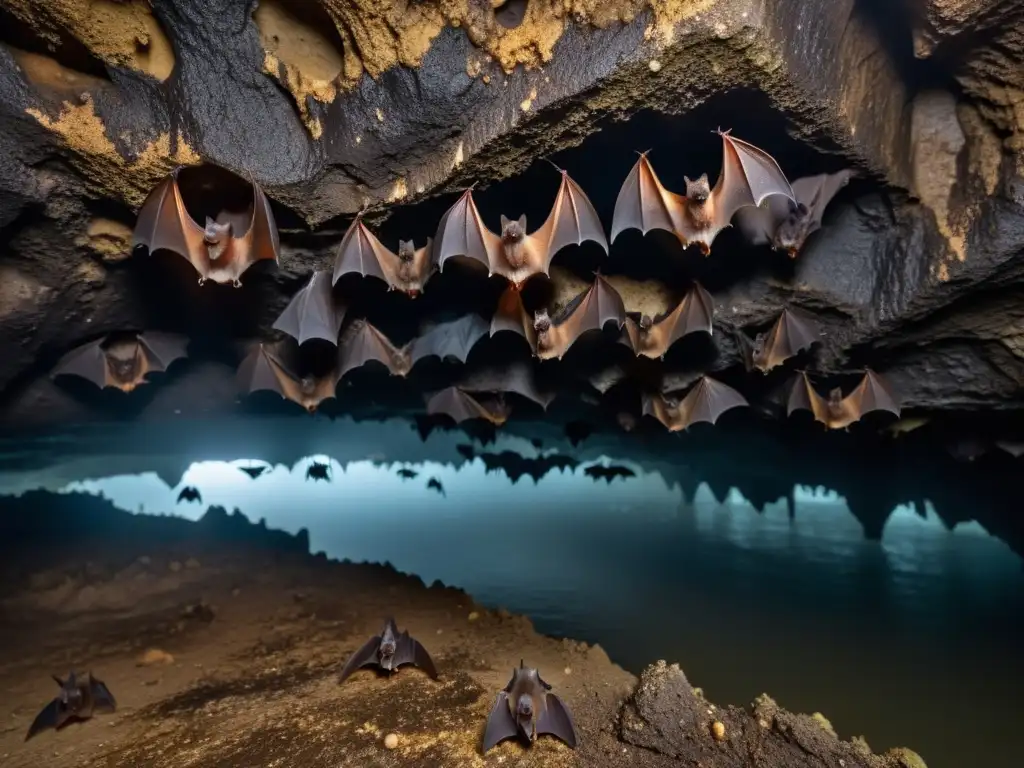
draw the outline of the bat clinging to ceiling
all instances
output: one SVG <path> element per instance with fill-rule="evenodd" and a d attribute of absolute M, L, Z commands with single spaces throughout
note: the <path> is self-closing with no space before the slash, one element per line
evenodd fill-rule
<path fill-rule="evenodd" d="M 424 670 L 434 681 L 439 677 L 434 664 L 426 649 L 406 631 L 399 633 L 393 618 L 388 618 L 381 633 L 371 638 L 348 659 L 339 677 L 339 684 L 344 682 L 353 672 L 365 666 L 375 665 L 390 674 L 404 664 L 412 664 Z"/>
<path fill-rule="evenodd" d="M 614 465 L 606 466 L 595 464 L 584 469 L 584 474 L 596 480 L 603 479 L 609 484 L 615 479 L 619 477 L 624 479 L 635 476 L 635 472 L 627 467 Z"/>
<path fill-rule="evenodd" d="M 770 244 L 774 250 L 784 250 L 792 259 L 798 255 L 808 237 L 820 228 L 825 209 L 833 198 L 858 173 L 851 169 L 845 169 L 834 174 L 824 174 L 796 179 L 792 183 L 795 201 L 778 195 L 769 197 L 763 205 L 741 208 L 736 215 L 736 225 L 752 245 Z"/>
<path fill-rule="evenodd" d="M 638 324 L 627 318 L 625 325 L 625 334 L 636 354 L 654 359 L 663 358 L 673 344 L 684 336 L 696 332 L 713 333 L 713 300 L 709 293 L 696 282 L 676 308 L 655 321 L 647 315 L 642 316 Z"/>
<path fill-rule="evenodd" d="M 89 380 L 100 388 L 114 387 L 124 392 L 130 392 L 140 385 L 145 384 L 149 373 L 165 371 L 175 360 L 185 357 L 189 339 L 181 336 L 154 332 L 145 332 L 131 335 L 110 334 L 101 339 L 83 345 L 66 354 L 55 366 L 52 376 L 73 375 Z"/>
<path fill-rule="evenodd" d="M 737 336 L 747 370 L 757 369 L 766 373 L 821 340 L 818 327 L 813 318 L 792 308 L 785 308 L 768 333 L 758 333 L 752 342 L 741 331 Z"/>
<path fill-rule="evenodd" d="M 643 414 L 653 416 L 672 432 L 688 429 L 691 425 L 700 422 L 715 424 L 723 413 L 736 407 L 749 405 L 748 401 L 736 390 L 707 376 L 702 376 L 697 383 L 680 402 L 662 395 L 644 396 Z"/>
<path fill-rule="evenodd" d="M 537 669 L 525 668 L 521 660 L 520 668 L 513 670 L 513 676 L 505 688 L 499 693 L 488 717 L 483 740 L 483 754 L 503 740 L 520 737 L 532 744 L 540 734 L 549 734 L 555 736 L 571 748 L 575 748 L 579 740 L 570 711 L 561 699 L 551 692 L 551 686 L 540 677 Z"/>
<path fill-rule="evenodd" d="M 182 501 L 191 502 L 202 503 L 202 498 L 200 492 L 195 487 L 187 486 L 182 489 L 177 499 L 177 503 L 181 503 Z"/>
<path fill-rule="evenodd" d="M 445 389 L 432 396 L 427 402 L 427 413 L 433 416 L 438 415 L 448 416 L 458 423 L 471 419 L 483 419 L 497 426 L 507 421 L 509 414 L 509 409 L 500 399 L 492 403 L 484 404 L 457 386 L 453 386 Z"/>
<path fill-rule="evenodd" d="M 53 675 L 53 679 L 60 687 L 59 694 L 36 716 L 25 737 L 25 742 L 44 730 L 52 729 L 58 730 L 73 722 L 82 722 L 100 713 L 113 713 L 116 709 L 116 702 L 112 694 L 105 684 L 90 673 L 79 675 L 72 671 L 65 682 Z"/>
<path fill-rule="evenodd" d="M 890 412 L 899 417 L 900 407 L 896 397 L 882 376 L 867 369 L 863 378 L 856 388 L 844 399 L 841 388 L 833 388 L 825 398 L 817 393 L 805 372 L 800 372 L 795 381 L 787 405 L 787 415 L 791 415 L 794 410 L 806 409 L 813 413 L 815 420 L 825 424 L 828 429 L 846 429 L 852 424 L 858 421 L 867 413 L 881 410 Z"/>
<path fill-rule="evenodd" d="M 300 345 L 311 339 L 322 339 L 336 345 L 340 328 L 345 316 L 346 308 L 335 301 L 329 276 L 326 271 L 315 271 L 306 286 L 296 294 L 274 324 L 272 328 L 283 332 L 294 338 Z"/>
<path fill-rule="evenodd" d="M 352 323 L 343 334 L 339 342 L 340 365 L 339 372 L 339 379 L 352 369 L 360 367 L 371 361 L 377 362 L 386 367 L 391 374 L 402 377 L 406 376 L 411 368 L 411 363 L 408 348 L 398 348 L 380 331 L 368 322 L 361 319 Z"/>
<path fill-rule="evenodd" d="M 436 325 L 412 341 L 407 347 L 410 367 L 426 357 L 437 356 L 443 361 L 447 358 L 453 358 L 464 364 L 470 352 L 480 339 L 488 334 L 488 324 L 478 315 L 470 313 L 455 320 Z"/>
<path fill-rule="evenodd" d="M 379 278 L 387 283 L 390 290 L 398 290 L 413 298 L 418 296 L 436 269 L 433 254 L 432 240 L 428 238 L 426 245 L 416 250 L 412 241 L 399 241 L 397 254 L 386 248 L 381 242 L 362 222 L 362 214 L 358 214 L 341 241 L 335 260 L 332 284 L 336 284 L 343 275 L 354 272 L 366 276 Z"/>
<path fill-rule="evenodd" d="M 247 355 L 238 368 L 236 377 L 240 390 L 246 394 L 261 390 L 268 390 L 276 392 L 282 397 L 299 405 L 312 414 L 317 410 L 321 403 L 336 396 L 336 389 L 340 376 L 338 366 L 321 377 L 312 376 L 298 377 L 292 374 L 276 356 L 260 343 Z"/>
<path fill-rule="evenodd" d="M 711 190 L 706 172 L 694 181 L 686 177 L 686 196 L 681 196 L 668 190 L 662 185 L 650 164 L 646 153 L 641 154 L 620 190 L 614 210 L 611 237 L 613 242 L 622 230 L 636 228 L 645 234 L 654 228 L 673 232 L 683 245 L 698 244 L 705 256 L 710 253 L 711 245 L 717 234 L 727 227 L 736 211 L 745 206 L 759 206 L 768 196 L 779 195 L 795 201 L 792 188 L 775 160 L 764 151 L 732 136 L 729 130 L 718 129 L 723 141 L 723 166 L 715 186 Z"/>
<path fill-rule="evenodd" d="M 220 284 L 232 283 L 236 288 L 241 286 L 240 277 L 255 261 L 267 259 L 279 262 L 279 235 L 269 201 L 255 180 L 250 177 L 254 200 L 246 216 L 249 224 L 242 230 L 238 223 L 240 218 L 222 210 L 214 220 L 207 217 L 205 227 L 198 226 L 187 211 L 177 183 L 178 168 L 150 193 L 139 212 L 133 236 L 132 247 L 142 244 L 152 253 L 160 249 L 172 250 L 190 261 L 199 273 L 201 285 L 210 280 Z"/>
<path fill-rule="evenodd" d="M 488 275 L 499 274 L 518 289 L 531 277 L 537 274 L 547 275 L 551 260 L 560 250 L 570 245 L 577 245 L 589 240 L 597 243 L 608 253 L 607 239 L 595 210 L 583 190 L 560 168 L 561 182 L 554 204 L 545 223 L 533 234 L 527 234 L 525 214 L 515 221 L 502 216 L 500 236 L 489 230 L 480 216 L 472 196 L 472 188 L 468 189 L 442 217 L 435 238 L 439 268 L 443 270 L 445 262 L 450 257 L 462 257 L 478 261 L 488 268 Z"/>
<path fill-rule="evenodd" d="M 541 359 L 561 359 L 578 338 L 590 330 L 602 330 L 607 323 L 614 320 L 620 329 L 626 321 L 625 308 L 621 297 L 614 287 L 599 273 L 590 288 L 570 303 L 556 325 L 544 310 L 535 314 L 534 328 L 537 335 L 536 354 Z"/>
<path fill-rule="evenodd" d="M 536 382 L 533 367 L 525 362 L 516 362 L 505 368 L 491 368 L 469 375 L 458 384 L 459 388 L 466 392 L 514 393 L 531 400 L 546 410 L 548 406 L 555 398 L 555 394 L 541 391 Z"/>

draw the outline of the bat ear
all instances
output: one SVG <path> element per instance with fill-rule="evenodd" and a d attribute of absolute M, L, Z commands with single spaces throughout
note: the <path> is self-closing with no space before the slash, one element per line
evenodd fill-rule
<path fill-rule="evenodd" d="M 684 175 L 683 179 L 684 179 L 685 184 L 689 185 L 693 183 L 693 182 L 689 177 Z"/>
<path fill-rule="evenodd" d="M 527 223 L 526 215 L 522 214 L 519 218 L 518 222 L 521 229 L 525 231 Z"/>
<path fill-rule="evenodd" d="M 501 215 L 500 220 L 500 225 L 502 229 L 505 229 L 509 223 L 511 223 L 510 219 L 503 215 Z"/>

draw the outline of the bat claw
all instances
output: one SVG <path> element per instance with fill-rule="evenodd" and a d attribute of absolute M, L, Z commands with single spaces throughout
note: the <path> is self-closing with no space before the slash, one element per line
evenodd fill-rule
<path fill-rule="evenodd" d="M 240 288 L 242 287 L 242 283 L 239 279 L 235 279 L 232 283 L 233 288 Z"/>
<path fill-rule="evenodd" d="M 201 276 L 198 280 L 198 285 L 203 286 L 207 282 L 207 278 Z"/>

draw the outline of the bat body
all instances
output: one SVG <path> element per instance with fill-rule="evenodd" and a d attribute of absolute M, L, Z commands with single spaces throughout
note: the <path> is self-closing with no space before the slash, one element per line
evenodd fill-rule
<path fill-rule="evenodd" d="M 307 468 L 305 477 L 308 480 L 320 481 L 318 480 L 330 481 L 330 465 L 325 463 L 315 461 Z"/>
<path fill-rule="evenodd" d="M 315 271 L 306 286 L 296 294 L 274 324 L 273 328 L 287 334 L 296 340 L 300 345 L 311 339 L 322 339 L 336 345 L 340 328 L 345 316 L 346 308 L 335 302 L 329 275 L 324 271 Z"/>
<path fill-rule="evenodd" d="M 825 209 L 838 192 L 857 174 L 853 169 L 845 169 L 834 174 L 822 174 L 796 179 L 791 183 L 795 198 L 791 200 L 781 196 L 769 197 L 763 205 L 741 208 L 736 215 L 736 225 L 752 245 L 770 244 L 774 250 L 784 250 L 792 259 L 797 256 L 810 235 L 820 228 Z"/>
<path fill-rule="evenodd" d="M 410 479 L 414 479 L 418 476 L 419 472 L 406 468 L 402 468 L 397 471 L 397 475 L 404 480 Z"/>
<path fill-rule="evenodd" d="M 419 297 L 426 283 L 437 269 L 433 256 L 434 251 L 432 241 L 429 237 L 424 248 L 416 249 L 412 241 L 399 241 L 397 254 L 390 250 L 364 225 L 361 214 L 356 217 L 343 237 L 335 259 L 332 284 L 336 284 L 344 274 L 357 273 L 365 277 L 375 277 L 387 283 L 390 290 L 398 290 L 413 298 Z"/>
<path fill-rule="evenodd" d="M 176 501 L 180 503 L 183 501 L 201 503 L 202 499 L 201 495 L 196 488 L 189 486 L 182 489 Z"/>
<path fill-rule="evenodd" d="M 427 413 L 433 416 L 438 415 L 444 415 L 450 417 L 457 423 L 472 419 L 483 419 L 498 427 L 507 421 L 509 414 L 509 410 L 503 401 L 499 400 L 493 403 L 484 404 L 457 386 L 453 386 L 440 391 L 427 400 Z"/>
<path fill-rule="evenodd" d="M 707 376 L 702 376 L 680 402 L 662 395 L 645 396 L 643 406 L 643 414 L 655 416 L 670 432 L 685 430 L 696 423 L 703 422 L 714 424 L 723 413 L 734 408 L 749 405 L 748 401 L 736 390 Z"/>
<path fill-rule="evenodd" d="M 747 371 L 755 369 L 765 373 L 780 365 L 821 340 L 818 326 L 812 318 L 805 314 L 791 308 L 786 308 L 779 317 L 767 334 L 758 333 L 752 342 L 743 333 L 737 334 Z"/>
<path fill-rule="evenodd" d="M 816 421 L 823 423 L 829 429 L 846 429 L 852 424 L 858 421 L 867 413 L 880 410 L 890 412 L 899 417 L 900 407 L 896 397 L 882 377 L 870 370 L 866 370 L 865 374 L 858 386 L 847 396 L 843 398 L 841 389 L 837 388 L 832 389 L 827 397 L 823 397 L 817 393 L 806 373 L 801 371 L 794 383 L 787 405 L 787 415 L 791 415 L 794 410 L 805 409 L 812 412 Z"/>
<path fill-rule="evenodd" d="M 437 356 L 442 360 L 453 358 L 464 364 L 470 352 L 480 339 L 488 334 L 488 324 L 476 314 L 467 314 L 458 319 L 436 325 L 412 341 L 408 346 L 407 351 L 410 367 L 426 357 Z"/>
<path fill-rule="evenodd" d="M 280 246 L 278 232 L 269 201 L 258 184 L 250 177 L 253 193 L 253 203 L 246 216 L 248 223 L 243 232 L 238 226 L 239 218 L 223 211 L 214 219 L 207 218 L 205 226 L 198 225 L 187 211 L 178 186 L 177 169 L 150 193 L 139 212 L 131 246 L 145 245 L 150 253 L 162 249 L 173 251 L 190 261 L 200 275 L 199 283 L 204 284 L 208 280 L 221 284 L 231 283 L 236 287 L 241 287 L 240 276 L 256 261 L 268 259 L 278 263 Z"/>
<path fill-rule="evenodd" d="M 535 313 L 534 326 L 537 341 L 535 354 L 541 359 L 561 359 L 578 338 L 588 331 L 603 329 L 608 322 L 615 321 L 620 330 L 626 320 L 625 308 L 621 297 L 614 287 L 601 275 L 596 275 L 592 286 L 571 303 L 557 324 L 552 321 L 546 312 Z"/>
<path fill-rule="evenodd" d="M 608 243 L 601 223 L 593 206 L 583 190 L 560 168 L 561 182 L 554 204 L 544 224 L 532 234 L 528 234 L 525 214 L 516 220 L 501 217 L 501 234 L 494 234 L 484 223 L 473 200 L 472 189 L 468 189 L 442 217 L 435 238 L 439 268 L 443 271 L 446 260 L 453 257 L 461 257 L 477 261 L 486 267 L 489 275 L 500 274 L 518 290 L 530 277 L 539 274 L 547 275 L 552 257 L 566 246 L 592 241 L 598 243 L 608 253 Z"/>
<path fill-rule="evenodd" d="M 381 633 L 371 638 L 348 659 L 339 677 L 339 684 L 344 682 L 354 671 L 366 666 L 376 666 L 390 674 L 403 665 L 412 664 L 422 669 L 435 681 L 439 676 L 431 658 L 423 646 L 406 631 L 399 633 L 393 618 L 388 618 Z"/>
<path fill-rule="evenodd" d="M 175 361 L 186 356 L 188 339 L 180 336 L 155 332 L 145 332 L 125 337 L 113 334 L 81 346 L 67 353 L 57 364 L 51 376 L 72 375 L 87 379 L 100 388 L 112 387 L 127 393 L 147 382 L 148 373 L 164 371 Z"/>
<path fill-rule="evenodd" d="M 624 479 L 635 476 L 635 472 L 627 467 L 611 465 L 612 466 L 593 465 L 584 469 L 584 474 L 596 480 L 603 479 L 609 484 L 615 479 L 620 477 Z"/>
<path fill-rule="evenodd" d="M 261 390 L 268 390 L 276 392 L 286 399 L 296 403 L 312 414 L 324 401 L 335 397 L 337 384 L 340 378 L 339 368 L 336 368 L 322 377 L 298 377 L 292 374 L 278 358 L 261 343 L 254 348 L 239 366 L 236 376 L 240 390 L 246 394 Z"/>
<path fill-rule="evenodd" d="M 408 348 L 398 348 L 381 332 L 365 320 L 357 320 L 350 325 L 343 334 L 339 342 L 340 364 L 339 379 L 352 369 L 360 367 L 369 362 L 376 362 L 386 367 L 391 374 L 402 377 L 406 376 L 411 368 L 411 363 Z"/>
<path fill-rule="evenodd" d="M 435 490 L 442 496 L 446 496 L 443 486 L 439 480 L 436 477 L 429 479 L 426 485 L 426 489 Z"/>
<path fill-rule="evenodd" d="M 538 670 L 524 667 L 521 660 L 520 668 L 513 670 L 512 678 L 504 689 L 499 693 L 488 717 L 483 740 L 483 754 L 502 741 L 511 738 L 521 738 L 532 744 L 539 735 L 548 734 L 555 736 L 571 748 L 576 748 L 578 737 L 570 711 L 559 697 L 551 692 L 551 686 L 540 677 Z"/>
<path fill-rule="evenodd" d="M 90 673 L 78 676 L 73 670 L 65 681 L 53 675 L 53 679 L 61 688 L 56 698 L 40 711 L 32 723 L 25 738 L 25 742 L 44 730 L 52 729 L 58 730 L 73 722 L 82 722 L 91 718 L 96 714 L 115 712 L 117 706 L 114 697 L 105 684 Z"/>
<path fill-rule="evenodd" d="M 530 346 L 531 350 L 536 351 L 537 342 L 533 319 L 525 310 L 520 292 L 514 286 L 510 285 L 499 298 L 499 302 L 491 321 L 490 332 L 491 337 L 503 331 L 510 331 L 518 334 L 524 338 Z"/>
<path fill-rule="evenodd" d="M 655 320 L 644 314 L 638 324 L 628 317 L 624 325 L 624 337 L 637 355 L 641 355 L 654 359 L 663 359 L 668 350 L 681 338 L 691 333 L 700 332 L 712 334 L 713 308 L 713 300 L 709 293 L 699 284 L 695 284 L 674 310 Z"/>
<path fill-rule="evenodd" d="M 536 382 L 532 367 L 524 362 L 516 362 L 503 369 L 488 369 L 467 377 L 458 385 L 461 390 L 470 393 L 482 392 L 497 393 L 514 393 L 531 400 L 546 410 L 555 397 L 555 394 L 541 391 Z"/>
<path fill-rule="evenodd" d="M 714 188 L 710 188 L 707 173 L 694 180 L 685 177 L 686 195 L 682 196 L 665 189 L 650 164 L 646 153 L 641 154 L 619 192 L 614 210 L 611 237 L 613 242 L 624 229 L 637 228 L 644 234 L 653 229 L 662 229 L 674 233 L 684 247 L 696 243 L 705 255 L 709 254 L 713 240 L 729 223 L 736 212 L 746 206 L 759 206 L 768 196 L 779 195 L 795 201 L 794 192 L 775 160 L 764 151 L 732 136 L 729 130 L 718 132 L 723 141 L 723 160 L 722 169 Z"/>

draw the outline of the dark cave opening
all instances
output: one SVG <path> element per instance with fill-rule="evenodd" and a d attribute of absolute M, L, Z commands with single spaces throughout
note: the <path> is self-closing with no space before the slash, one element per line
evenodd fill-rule
<path fill-rule="evenodd" d="M 504 0 L 494 6 L 494 15 L 495 19 L 499 25 L 507 29 L 514 29 L 520 26 L 524 19 L 528 6 L 528 0 Z"/>

